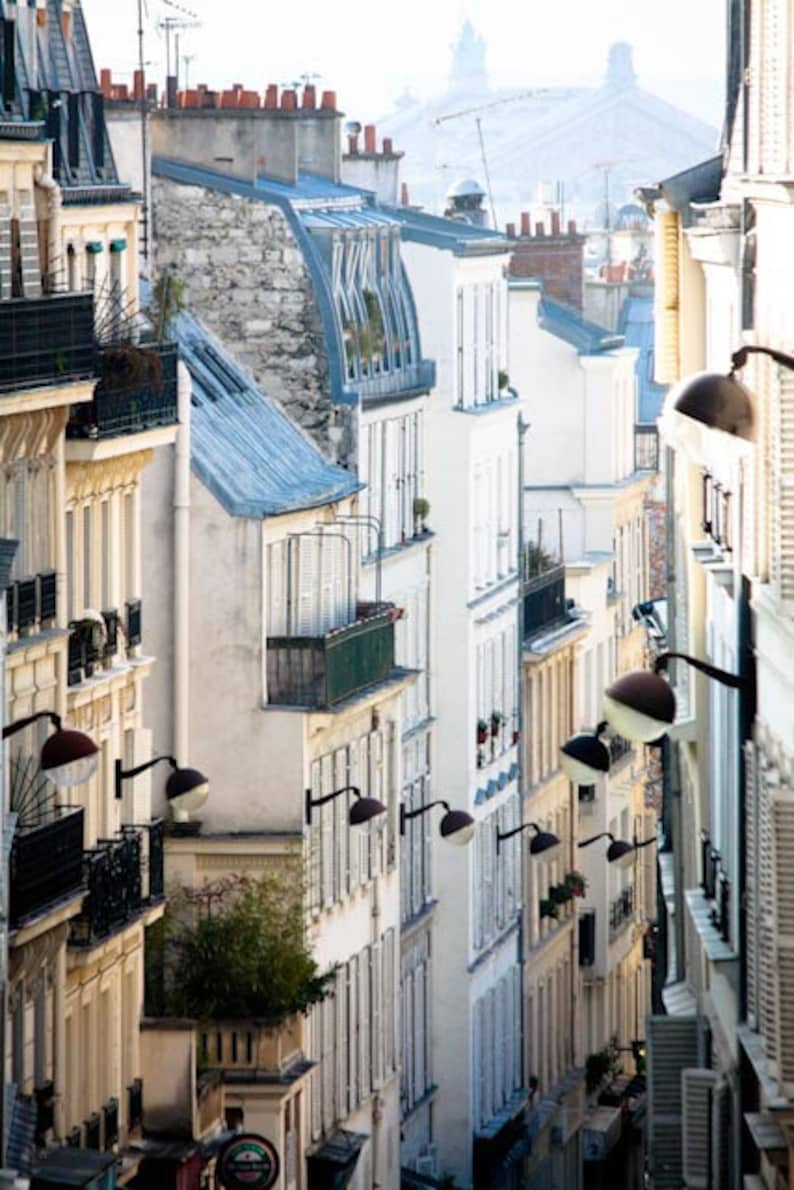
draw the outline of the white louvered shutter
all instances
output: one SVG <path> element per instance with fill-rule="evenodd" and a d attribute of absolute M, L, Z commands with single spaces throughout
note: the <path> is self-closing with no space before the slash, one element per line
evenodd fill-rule
<path fill-rule="evenodd" d="M 698 1017 L 652 1016 L 646 1019 L 646 1040 L 648 1067 L 648 1151 L 655 1190 L 677 1190 L 681 1185 L 683 1169 L 682 1148 L 682 1114 L 681 1071 L 696 1066 L 698 1059 Z"/>
<path fill-rule="evenodd" d="M 745 952 L 747 968 L 747 1012 L 748 1022 L 752 1028 L 757 1029 L 760 999 L 758 959 L 759 953 L 759 900 L 758 891 L 759 869 L 759 815 L 758 776 L 755 744 L 751 741 L 744 746 L 745 784 L 745 917 L 746 923 Z"/>
<path fill-rule="evenodd" d="M 709 1166 L 712 1141 L 712 1101 L 718 1077 L 717 1071 L 700 1068 L 687 1068 L 681 1071 L 681 1096 L 683 1120 L 682 1146 L 684 1183 L 688 1190 L 711 1190 L 709 1183 Z"/>
<path fill-rule="evenodd" d="M 770 811 L 772 843 L 774 934 L 775 1013 L 777 1070 L 778 1081 L 786 1097 L 794 1095 L 794 790 L 786 786 L 771 800 Z"/>
<path fill-rule="evenodd" d="M 659 383 L 671 383 L 678 380 L 680 367 L 679 334 L 679 299 L 680 277 L 679 254 L 679 218 L 676 212 L 658 213 L 655 219 L 656 242 L 655 255 L 657 274 L 655 292 L 655 314 L 656 336 L 655 361 L 655 380 Z"/>
<path fill-rule="evenodd" d="M 794 602 L 794 373 L 776 368 L 772 374 L 773 432 L 771 436 L 771 468 L 772 472 L 771 509 L 772 528 L 771 569 L 780 599 Z"/>

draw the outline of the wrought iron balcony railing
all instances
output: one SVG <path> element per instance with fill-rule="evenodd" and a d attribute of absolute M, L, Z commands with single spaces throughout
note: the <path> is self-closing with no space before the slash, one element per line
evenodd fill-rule
<path fill-rule="evenodd" d="M 614 940 L 629 924 L 633 918 L 634 912 L 634 885 L 629 885 L 620 892 L 613 900 L 610 905 L 610 941 Z"/>
<path fill-rule="evenodd" d="M 657 472 L 659 468 L 659 442 L 658 431 L 655 425 L 651 426 L 637 424 L 634 430 L 635 471 L 642 471 Z"/>
<path fill-rule="evenodd" d="M 555 565 L 537 576 L 526 579 L 523 584 L 523 623 L 525 640 L 541 631 L 565 620 L 567 615 L 567 608 L 565 592 L 565 569 L 563 565 Z"/>
<path fill-rule="evenodd" d="M 81 807 L 61 813 L 50 821 L 29 829 L 18 829 L 13 840 L 10 869 L 10 921 L 12 928 L 17 928 L 34 919 L 67 898 L 77 895 L 83 886 L 83 844 L 84 812 Z"/>
<path fill-rule="evenodd" d="M 67 438 L 103 439 L 176 424 L 177 419 L 177 374 L 178 350 L 174 344 L 121 345 L 100 349 L 98 356 L 99 381 L 92 401 L 73 406 L 67 429 Z"/>
<path fill-rule="evenodd" d="M 394 668 L 394 626 L 395 610 L 390 604 L 359 605 L 357 618 L 353 623 L 318 636 L 269 637 L 267 643 L 267 669 L 269 702 L 274 705 L 317 707 L 331 707 L 387 679 Z"/>
<path fill-rule="evenodd" d="M 96 374 L 96 358 L 94 336 L 94 301 L 92 293 L 68 293 L 29 298 L 14 298 L 0 301 L 0 393 L 35 387 L 57 385 L 92 379 Z"/>

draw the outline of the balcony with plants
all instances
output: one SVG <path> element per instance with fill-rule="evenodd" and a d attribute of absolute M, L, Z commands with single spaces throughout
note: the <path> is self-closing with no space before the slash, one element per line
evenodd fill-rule
<path fill-rule="evenodd" d="M 271 705 L 295 706 L 313 709 L 332 708 L 388 680 L 395 670 L 395 621 L 403 614 L 392 603 L 357 602 L 353 621 L 331 629 L 320 635 L 267 636 L 267 666 L 268 700 Z"/>

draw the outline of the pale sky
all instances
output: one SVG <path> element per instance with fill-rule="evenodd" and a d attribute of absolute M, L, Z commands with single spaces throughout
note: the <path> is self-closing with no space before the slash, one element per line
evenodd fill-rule
<path fill-rule="evenodd" d="M 268 82 L 287 83 L 307 73 L 320 75 L 317 86 L 337 91 L 339 106 L 352 118 L 370 120 L 391 110 L 393 99 L 408 86 L 420 97 L 444 92 L 450 59 L 450 46 L 465 15 L 487 39 L 489 74 L 494 85 L 532 85 L 549 82 L 576 84 L 598 82 L 604 70 L 608 45 L 621 39 L 634 46 L 635 68 L 642 84 L 674 103 L 718 124 L 724 66 L 725 0 L 666 0 L 663 6 L 648 0 L 401 0 L 389 4 L 373 0 L 144 0 L 148 72 L 162 81 L 165 71 L 164 39 L 157 27 L 162 16 L 180 17 L 185 11 L 195 12 L 202 26 L 181 32 L 182 51 L 194 55 L 189 65 L 190 83 L 204 82 L 217 87 L 237 82 L 261 92 Z M 137 62 L 137 0 L 83 0 L 97 68 L 107 66 L 120 76 L 130 75 Z"/>

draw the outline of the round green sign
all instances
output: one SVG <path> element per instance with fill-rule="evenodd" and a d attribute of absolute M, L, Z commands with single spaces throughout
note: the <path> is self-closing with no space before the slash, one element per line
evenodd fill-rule
<path fill-rule="evenodd" d="M 228 1141 L 218 1156 L 217 1175 L 222 1186 L 229 1190 L 269 1190 L 277 1180 L 279 1172 L 279 1157 L 274 1147 L 267 1139 L 255 1134 L 240 1134 Z"/>

